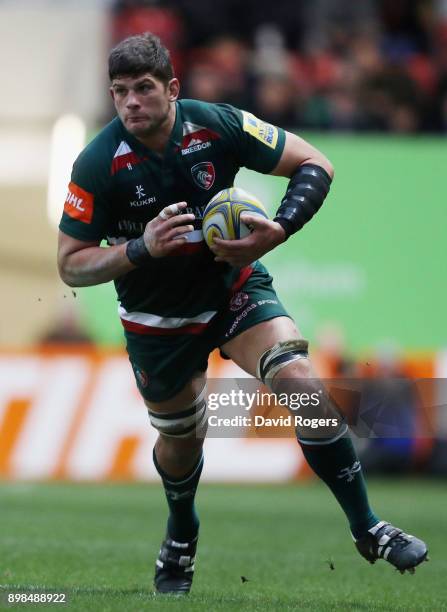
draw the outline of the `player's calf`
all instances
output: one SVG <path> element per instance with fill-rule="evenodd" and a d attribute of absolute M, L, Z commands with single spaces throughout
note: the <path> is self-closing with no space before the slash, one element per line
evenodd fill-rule
<path fill-rule="evenodd" d="M 306 410 L 306 406 L 300 406 L 299 411 L 303 415 L 334 419 L 334 429 L 332 434 L 325 426 L 319 428 L 318 435 L 305 428 L 296 427 L 297 437 L 307 461 L 314 471 L 329 487 L 336 497 L 347 516 L 356 546 L 360 554 L 372 564 L 379 559 L 386 560 L 402 573 L 406 571 L 413 573 L 415 567 L 427 558 L 427 546 L 423 541 L 377 518 L 370 508 L 361 466 L 350 438 L 346 434 L 348 429 L 336 407 L 317 379 L 312 379 L 311 368 L 301 367 L 308 359 L 307 342 L 303 340 L 294 340 L 279 343 L 263 354 L 259 362 L 258 376 L 271 387 L 275 393 L 285 392 L 290 399 L 296 390 L 306 388 L 310 397 L 316 391 L 318 400 L 310 410 Z"/>
<path fill-rule="evenodd" d="M 307 342 L 303 340 L 292 340 L 277 344 L 262 355 L 259 364 L 259 372 L 263 380 L 268 383 L 275 393 L 286 393 L 290 401 L 296 392 L 304 393 L 308 402 L 300 402 L 299 409 L 290 411 L 303 419 L 298 426 L 295 418 L 296 434 L 304 456 L 315 474 L 321 478 L 331 490 L 347 516 L 353 536 L 359 537 L 380 521 L 370 508 L 360 463 L 351 440 L 347 432 L 347 427 L 320 381 L 314 378 L 310 367 L 302 368 L 295 367 L 304 363 L 308 364 Z M 302 377 L 303 371 L 308 377 Z"/>
<path fill-rule="evenodd" d="M 161 593 L 183 594 L 190 591 L 194 569 L 194 559 L 198 536 L 199 522 L 195 507 L 194 501 L 203 466 L 202 446 L 207 424 L 207 407 L 203 392 L 191 404 L 180 410 L 169 413 L 156 412 L 150 407 L 149 414 L 151 422 L 161 433 L 153 453 L 154 464 L 162 480 L 169 509 L 166 538 L 162 543 L 156 566 L 154 582 L 156 590 Z"/>
<path fill-rule="evenodd" d="M 162 543 L 159 555 L 156 562 L 154 582 L 157 592 L 177 594 L 183 594 L 189 592 L 192 582 L 194 570 L 194 561 L 200 523 L 195 507 L 194 501 L 203 466 L 203 454 L 195 466 L 182 478 L 175 479 L 165 472 L 160 466 L 154 448 L 154 463 L 160 475 L 162 480 L 169 509 L 169 514 L 167 523 L 166 536 Z"/>

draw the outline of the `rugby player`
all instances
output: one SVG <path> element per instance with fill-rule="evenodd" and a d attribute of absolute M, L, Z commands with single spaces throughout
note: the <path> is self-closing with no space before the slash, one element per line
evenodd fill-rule
<path fill-rule="evenodd" d="M 79 287 L 114 281 L 119 299 L 119 310 L 136 383 L 147 407 L 151 423 L 159 432 L 152 459 L 163 483 L 169 508 L 166 534 L 156 561 L 155 590 L 164 593 L 188 593 L 191 587 L 199 526 L 194 500 L 203 465 L 202 447 L 207 418 L 204 388 L 209 353 L 217 347 L 244 370 L 269 385 L 276 392 L 319 388 L 309 360 L 307 344 L 272 288 L 272 279 L 258 259 L 296 233 L 318 212 L 330 188 L 334 169 L 324 155 L 304 140 L 230 105 L 179 99 L 179 80 L 175 77 L 168 52 L 154 35 L 147 33 L 122 40 L 109 54 L 110 92 L 118 114 L 82 152 L 75 162 L 60 225 L 58 263 L 61 278 L 70 286 Z M 371 563 L 382 557 L 401 571 L 411 570 L 428 556 L 425 543 L 378 518 L 370 508 L 361 467 L 343 421 L 339 418 L 337 426 L 316 437 L 313 431 L 297 428 L 297 439 L 311 468 L 328 486 L 345 512 L 357 550 Z M 215 193 L 231 186 L 240 166 L 290 179 L 274 220 L 246 214 L 252 233 L 240 241 L 215 240 L 212 251 L 205 246 L 200 228 L 203 209 Z M 339 416 L 329 397 L 324 397 L 311 416 L 321 418 Z M 105 238 L 109 247 L 99 246 Z M 238 316 L 243 308 L 246 316 Z"/>

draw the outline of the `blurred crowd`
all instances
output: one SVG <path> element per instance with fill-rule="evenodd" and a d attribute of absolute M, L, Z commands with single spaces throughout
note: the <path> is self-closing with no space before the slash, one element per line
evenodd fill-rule
<path fill-rule="evenodd" d="M 314 0 L 307 2 L 296 0 L 210 0 L 115 0 L 112 6 L 112 44 L 131 34 L 150 31 L 158 35 L 171 52 L 176 71 L 182 82 L 182 96 L 214 102 L 228 102 L 249 110 L 266 120 L 284 127 L 407 133 L 430 132 L 447 132 L 447 0 L 336 0 Z"/>

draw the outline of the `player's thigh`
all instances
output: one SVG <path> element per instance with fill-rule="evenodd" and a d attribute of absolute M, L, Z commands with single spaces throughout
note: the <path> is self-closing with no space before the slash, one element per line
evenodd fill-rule
<path fill-rule="evenodd" d="M 258 262 L 253 267 L 251 275 L 239 290 L 233 294 L 226 309 L 222 312 L 221 331 L 217 345 L 224 357 L 229 357 L 243 369 L 255 377 L 257 364 L 261 355 L 277 343 L 296 339 L 301 337 L 297 327 L 278 297 L 272 283 L 273 279 L 263 265 Z"/>
<path fill-rule="evenodd" d="M 191 406 L 203 392 L 206 384 L 206 373 L 201 371 L 196 371 L 193 376 L 177 394 L 167 400 L 155 402 L 145 398 L 143 398 L 146 406 L 152 412 L 163 414 L 169 414 L 181 412 Z"/>
<path fill-rule="evenodd" d="M 162 412 L 168 411 L 177 412 L 192 403 L 200 393 L 204 385 L 210 349 L 205 338 L 184 334 L 177 337 L 166 336 L 144 335 L 126 332 L 127 350 L 137 386 L 147 406 L 153 406 L 153 410 L 157 411 L 157 405 Z"/>
<path fill-rule="evenodd" d="M 256 376 L 256 370 L 258 362 L 263 353 L 279 342 L 297 339 L 302 337 L 296 325 L 292 319 L 286 316 L 280 316 L 259 323 L 247 329 L 221 346 L 222 352 L 229 357 L 240 367 L 252 376 Z"/>

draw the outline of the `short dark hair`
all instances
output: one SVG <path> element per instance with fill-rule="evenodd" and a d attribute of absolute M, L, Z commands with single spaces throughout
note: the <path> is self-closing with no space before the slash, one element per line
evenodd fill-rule
<path fill-rule="evenodd" d="M 109 76 L 111 81 L 115 78 L 125 76 L 137 77 L 145 73 L 150 73 L 161 80 L 166 84 L 175 76 L 168 49 L 163 46 L 159 38 L 150 32 L 129 37 L 122 41 L 111 50 L 109 57 Z"/>

